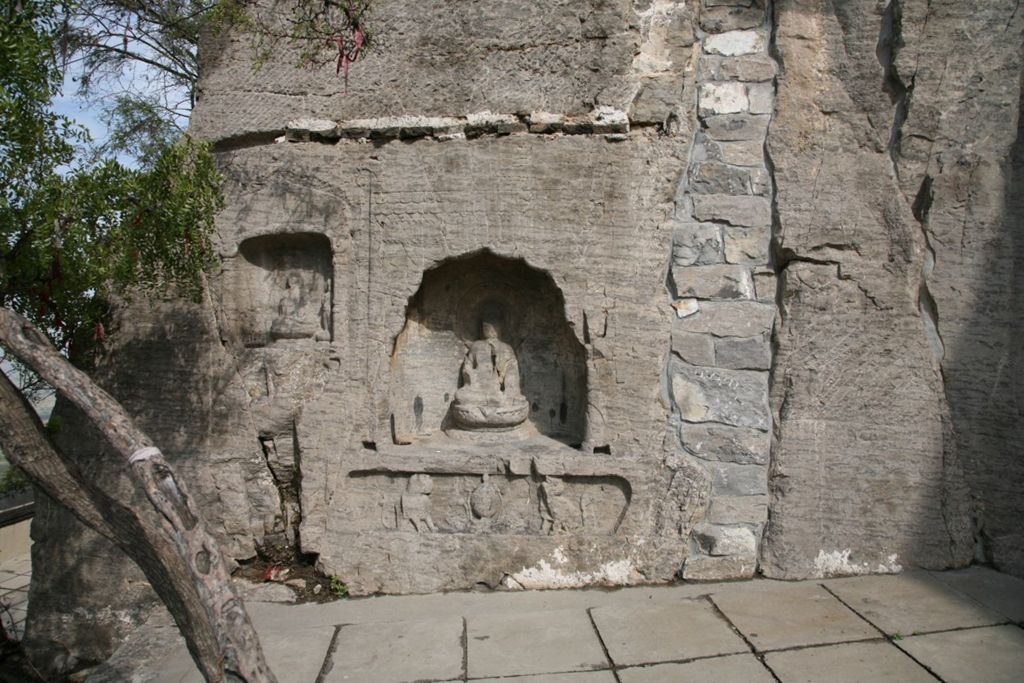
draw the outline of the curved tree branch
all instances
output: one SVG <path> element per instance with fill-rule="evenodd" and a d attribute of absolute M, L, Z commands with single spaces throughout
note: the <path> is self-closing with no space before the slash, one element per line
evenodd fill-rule
<path fill-rule="evenodd" d="M 89 417 L 115 450 L 123 457 L 128 470 L 153 507 L 135 510 L 130 502 L 114 500 L 73 473 L 67 464 L 56 466 L 53 454 L 44 451 L 40 461 L 22 458 L 28 473 L 43 474 L 42 462 L 63 477 L 62 482 L 71 486 L 72 497 L 63 496 L 57 486 L 50 488 L 56 499 L 65 503 L 85 521 L 102 533 L 113 530 L 114 539 L 137 561 L 174 615 L 198 667 L 209 682 L 277 683 L 265 662 L 256 633 L 229 576 L 227 564 L 184 481 L 179 479 L 164 457 L 115 400 L 58 352 L 39 329 L 13 311 L 0 307 L 0 342 Z M 0 438 L 9 438 L 13 429 L 4 421 Z M 86 492 L 92 507 L 82 500 L 81 492 Z M 17 456 L 26 450 L 16 446 Z M 96 520 L 97 510 L 104 521 Z M 10 407 L 9 400 L 0 405 Z"/>

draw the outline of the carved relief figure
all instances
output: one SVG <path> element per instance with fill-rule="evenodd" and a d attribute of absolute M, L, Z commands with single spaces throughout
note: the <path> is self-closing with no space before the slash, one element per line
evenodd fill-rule
<path fill-rule="evenodd" d="M 278 304 L 277 316 L 271 325 L 270 336 L 274 339 L 289 339 L 314 338 L 319 341 L 329 340 L 330 336 L 326 328 L 326 311 L 329 298 L 316 273 L 310 276 L 311 282 L 305 282 L 302 271 L 294 268 L 284 276 L 284 292 Z"/>
<path fill-rule="evenodd" d="M 582 519 L 579 501 L 570 496 L 565 495 L 565 482 L 557 477 L 545 477 L 538 489 L 541 520 L 541 534 L 574 533 L 582 530 Z"/>
<path fill-rule="evenodd" d="M 458 427 L 469 430 L 500 431 L 514 428 L 525 421 L 529 412 L 529 403 L 521 392 L 519 364 L 513 347 L 500 339 L 504 321 L 504 314 L 500 305 L 492 303 L 484 306 L 481 318 L 482 339 L 471 342 L 461 368 L 462 385 L 457 391 L 451 406 L 452 417 Z"/>
<path fill-rule="evenodd" d="M 483 474 L 482 483 L 470 494 L 470 507 L 473 517 L 478 520 L 494 518 L 501 512 L 502 500 L 500 491 L 496 485 L 489 480 L 489 474 Z"/>
<path fill-rule="evenodd" d="M 421 526 L 432 532 L 437 531 L 431 515 L 431 504 L 430 495 L 433 490 L 433 481 L 429 474 L 413 474 L 408 481 L 406 492 L 402 494 L 399 502 L 401 517 L 409 521 L 415 531 L 419 532 L 423 530 Z"/>
<path fill-rule="evenodd" d="M 659 526 L 663 535 L 687 537 L 695 525 L 703 520 L 707 510 L 711 486 L 710 479 L 703 469 L 691 464 L 686 464 L 674 474 L 663 502 L 664 508 Z"/>

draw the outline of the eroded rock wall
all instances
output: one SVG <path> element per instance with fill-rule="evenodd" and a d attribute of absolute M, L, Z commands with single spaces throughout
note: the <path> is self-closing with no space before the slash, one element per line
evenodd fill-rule
<path fill-rule="evenodd" d="M 256 545 L 284 531 L 279 492 L 258 449 L 252 449 L 244 397 L 235 364 L 218 342 L 215 320 L 209 305 L 196 305 L 177 299 L 142 301 L 120 307 L 109 327 L 111 340 L 104 353 L 83 360 L 95 381 L 121 401 L 199 496 L 217 534 L 230 558 L 242 559 L 253 556 Z M 33 523 L 33 578 L 30 590 L 30 611 L 24 644 L 47 677 L 56 680 L 59 673 L 103 660 L 158 603 L 142 572 L 107 540 L 82 526 L 70 513 L 40 494 Z M 117 499 L 130 499 L 143 506 L 148 504 L 126 477 L 123 461 L 81 414 L 58 399 L 51 428 L 58 446 Z"/>
<path fill-rule="evenodd" d="M 763 150 L 773 96 L 768 17 L 763 3 L 604 0 L 544 3 L 510 0 L 494 3 L 377 3 L 381 45 L 352 68 L 348 90 L 332 73 L 300 71 L 287 53 L 255 72 L 247 39 L 228 35 L 207 46 L 202 97 L 192 122 L 195 133 L 214 142 L 226 179 L 227 208 L 218 218 L 218 247 L 224 262 L 202 304 L 124 308 L 99 377 L 135 413 L 188 477 L 232 559 L 247 561 L 259 546 L 296 544 L 322 571 L 342 578 L 354 594 L 494 587 L 539 588 L 694 579 L 741 578 L 754 573 L 767 498 L 769 333 L 774 315 L 774 279 L 768 267 L 772 189 Z M 483 310 L 502 310 L 504 358 L 515 356 L 522 393 L 512 404 L 522 424 L 490 434 L 453 421 L 456 402 L 478 371 L 467 350 L 481 342 Z M 61 621 L 61 606 L 41 599 L 34 618 L 73 658 L 91 659 L 135 621 L 114 598 L 108 620 L 95 601 L 69 605 L 95 623 L 93 643 Z M 88 537 L 41 521 L 40 552 L 55 552 L 62 536 Z M 95 556 L 139 584 L 117 553 L 95 541 Z M 85 458 L 103 449 L 96 440 L 73 428 L 68 437 Z M 102 592 L 110 583 L 83 568 L 75 590 Z M 467 402 L 460 414 L 487 424 L 495 404 Z M 41 590 L 62 582 L 43 566 L 36 578 Z"/>
<path fill-rule="evenodd" d="M 1021 17 L 1014 2 L 973 3 L 923 2 L 776 2 L 775 53 L 781 64 L 776 115 L 768 139 L 777 190 L 775 255 L 780 278 L 780 304 L 772 391 L 776 441 L 772 459 L 770 517 L 762 569 L 769 575 L 790 578 L 837 573 L 893 571 L 904 565 L 942 567 L 965 565 L 975 554 L 974 524 L 981 526 L 982 550 L 1010 570 L 1019 554 L 1020 484 L 1022 477 L 1019 443 L 1019 300 L 1020 288 L 1019 177 L 1013 168 L 1021 79 Z"/>
<path fill-rule="evenodd" d="M 122 310 L 97 376 L 135 415 L 191 482 L 228 554 L 242 562 L 267 545 L 294 545 L 357 593 L 434 591 L 475 586 L 550 587 L 751 577 L 755 572 L 786 578 L 964 565 L 980 552 L 1007 570 L 1020 568 L 1020 428 L 1021 149 L 1019 134 L 1021 16 L 1010 1 L 975 10 L 950 2 L 698 0 L 376 2 L 380 46 L 353 66 L 347 90 L 331 73 L 298 70 L 287 52 L 255 72 L 247 39 L 226 34 L 205 45 L 202 93 L 192 130 L 214 143 L 226 178 L 227 207 L 217 220 L 222 267 L 201 304 L 138 302 Z M 117 552 L 44 504 L 38 519 L 30 640 L 49 650 L 51 670 L 103 656 L 151 602 L 140 575 Z M 503 307 L 504 337 L 517 359 L 527 417 L 509 433 L 463 435 L 452 421 L 453 398 L 465 385 L 467 350 L 481 335 L 482 309 Z M 71 416 L 62 443 L 122 486 L 95 438 Z M 68 546 L 91 558 L 77 566 L 59 558 Z M 92 594 L 59 602 L 46 595 Z"/>

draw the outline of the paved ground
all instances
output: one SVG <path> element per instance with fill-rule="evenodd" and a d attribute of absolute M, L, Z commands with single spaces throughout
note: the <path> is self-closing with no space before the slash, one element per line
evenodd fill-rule
<path fill-rule="evenodd" d="M 31 573 L 31 564 L 29 554 L 13 558 L 0 564 L 0 620 L 6 633 L 15 640 L 19 640 L 23 637 L 28 600 L 28 589 Z"/>
<path fill-rule="evenodd" d="M 287 605 L 250 601 L 249 608 L 263 641 L 267 656 L 281 683 L 407 683 L 413 681 L 478 681 L 516 683 L 801 683 L 915 683 L 920 682 L 1019 683 L 1024 677 L 1024 581 L 982 568 L 952 572 L 903 574 L 793 583 L 766 581 L 627 589 L 384 597 L 341 601 L 324 605 Z M 131 680 L 176 683 L 200 681 L 172 627 L 152 625 L 147 636 L 119 654 L 120 665 L 96 671 L 89 681 Z"/>

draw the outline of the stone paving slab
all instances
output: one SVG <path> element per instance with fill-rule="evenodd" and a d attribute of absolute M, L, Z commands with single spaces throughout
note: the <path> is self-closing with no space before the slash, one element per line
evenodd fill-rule
<path fill-rule="evenodd" d="M 887 641 L 863 641 L 769 653 L 765 657 L 765 661 L 782 683 L 917 683 L 935 683 L 935 678 L 905 653 Z"/>
<path fill-rule="evenodd" d="M 345 625 L 338 632 L 333 652 L 331 669 L 324 678 L 324 683 L 405 683 L 409 681 L 456 679 L 463 675 L 463 619 L 456 617 L 433 620 Z M 297 681 L 316 679 L 315 675 L 311 678 L 294 678 Z"/>
<path fill-rule="evenodd" d="M 709 602 L 696 600 L 676 605 L 651 606 L 645 605 L 630 608 L 604 607 L 593 609 L 591 613 L 608 653 L 616 666 L 649 664 L 750 651 L 745 643 L 717 613 Z"/>
<path fill-rule="evenodd" d="M 333 630 L 307 628 L 298 630 L 265 632 L 260 633 L 260 639 L 268 665 L 277 675 L 280 681 L 312 682 L 316 681 L 334 635 Z M 168 648 L 157 665 L 153 667 L 154 678 L 144 677 L 140 679 L 154 683 L 204 683 L 204 679 L 198 671 L 184 645 L 180 639 L 175 647 Z"/>
<path fill-rule="evenodd" d="M 5 572 L 0 575 L 0 589 L 5 591 L 26 589 L 30 582 L 30 575 L 16 574 Z"/>
<path fill-rule="evenodd" d="M 910 572 L 900 575 L 865 576 L 830 581 L 825 585 L 851 608 L 889 635 L 907 635 L 958 628 L 989 625 L 1005 622 L 1006 618 L 958 591 L 953 591 L 924 572 Z"/>
<path fill-rule="evenodd" d="M 835 683 L 846 681 L 923 683 L 925 668 L 939 674 L 945 683 L 1024 680 L 1024 630 L 1017 626 L 972 626 L 973 610 L 946 609 L 974 596 L 994 604 L 1002 597 L 1011 608 L 1020 581 L 985 569 L 926 576 L 926 600 L 914 593 L 913 575 L 791 583 L 767 580 L 598 591 L 472 593 L 345 600 L 321 605 L 281 605 L 247 601 L 272 666 L 282 683 L 316 683 L 329 651 L 329 670 L 320 683 L 393 683 L 473 681 L 527 683 L 784 683 L 808 680 Z M 198 683 L 200 679 L 167 615 L 162 621 L 151 619 L 113 659 L 118 665 L 90 682 Z M 953 630 L 897 639 L 894 643 L 823 587 L 823 583 L 839 593 L 871 587 L 889 608 L 909 599 L 922 614 L 943 617 Z M 732 627 L 736 627 L 763 654 L 769 667 L 778 667 L 776 680 Z M 147 633 L 162 626 L 163 636 L 146 641 Z"/>
<path fill-rule="evenodd" d="M 936 572 L 928 573 L 935 579 L 946 585 L 950 586 L 978 601 L 987 607 L 1018 623 L 1024 622 L 1024 580 L 983 567 L 973 567 L 958 571 Z"/>
<path fill-rule="evenodd" d="M 467 649 L 468 673 L 470 678 L 570 672 L 606 668 L 610 666 L 589 616 L 585 610 L 558 610 L 552 611 L 511 614 L 467 615 Z"/>
<path fill-rule="evenodd" d="M 621 683 L 774 683 L 774 679 L 767 669 L 751 654 L 742 654 L 698 660 L 686 663 L 673 663 L 637 668 L 622 669 L 618 672 Z"/>
<path fill-rule="evenodd" d="M 1024 677 L 1024 629 L 1009 625 L 937 633 L 910 637 L 897 642 L 899 647 L 909 653 L 922 664 L 930 669 L 945 683 L 1019 683 Z"/>
<path fill-rule="evenodd" d="M 477 683 L 617 683 L 615 676 L 609 669 L 602 671 L 580 672 L 560 674 L 548 674 L 534 675 L 510 678 L 470 679 Z"/>
<path fill-rule="evenodd" d="M 769 581 L 756 581 L 737 585 L 733 590 L 724 590 L 712 596 L 712 600 L 725 615 L 754 646 L 759 651 L 877 638 L 880 634 L 821 586 L 814 582 L 788 583 Z"/>
<path fill-rule="evenodd" d="M 605 606 L 631 607 L 643 604 L 667 604 L 690 600 L 736 585 L 728 583 L 701 583 L 664 586 L 633 587 L 610 590 L 603 589 L 478 592 L 459 592 L 423 595 L 362 597 L 321 604 L 292 605 L 269 603 L 247 603 L 250 615 L 257 624 L 294 624 L 302 626 L 333 626 L 343 623 L 361 623 L 424 619 L 473 614 L 514 614 L 539 611 L 573 609 L 583 610 Z"/>

